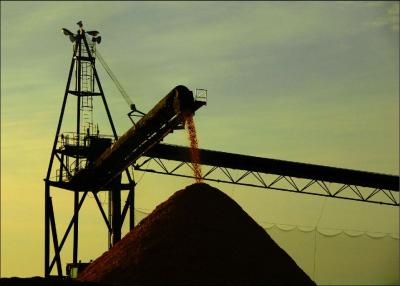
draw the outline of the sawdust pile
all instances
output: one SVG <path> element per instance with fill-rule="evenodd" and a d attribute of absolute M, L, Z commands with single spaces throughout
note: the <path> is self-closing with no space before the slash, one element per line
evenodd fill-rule
<path fill-rule="evenodd" d="M 241 209 L 239 205 L 221 191 L 203 183 L 197 183 L 177 192 L 166 201 L 160 205 L 132 231 L 111 249 L 96 260 L 81 273 L 78 280 L 106 283 L 113 285 L 264 285 L 270 284 L 293 285 L 315 285 L 313 281 L 299 268 L 289 255 L 285 253 L 255 221 Z"/>

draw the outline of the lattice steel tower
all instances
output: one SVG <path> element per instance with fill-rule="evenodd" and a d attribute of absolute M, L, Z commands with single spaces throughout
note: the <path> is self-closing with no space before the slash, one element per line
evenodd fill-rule
<path fill-rule="evenodd" d="M 121 239 L 121 227 L 128 208 L 130 209 L 130 229 L 134 224 L 134 212 L 133 208 L 134 202 L 134 180 L 127 169 L 126 173 L 129 183 L 122 184 L 120 176 L 110 184 L 99 189 L 87 189 L 70 184 L 70 180 L 78 173 L 91 165 L 98 156 L 116 140 L 118 139 L 116 131 L 99 78 L 96 68 L 96 45 L 102 41 L 98 31 L 84 31 L 82 22 L 78 22 L 79 29 L 75 34 L 63 27 L 62 31 L 73 43 L 73 53 L 60 114 L 45 181 L 45 276 L 49 276 L 54 266 L 57 266 L 58 275 L 62 277 L 61 257 L 60 253 L 71 230 L 73 227 L 73 263 L 78 263 L 78 236 L 79 230 L 78 223 L 79 211 L 88 192 L 92 193 L 108 228 L 109 238 L 109 248 Z M 61 240 L 58 239 L 51 194 L 51 187 L 72 191 L 74 195 L 73 216 Z M 100 134 L 98 127 L 93 120 L 93 102 L 95 97 L 100 97 L 105 109 L 110 126 L 113 134 L 108 136 Z M 76 128 L 71 132 L 61 132 L 67 101 L 71 96 L 76 98 Z M 99 191 L 107 191 L 109 195 L 108 214 L 104 211 L 97 195 Z M 128 202 L 121 215 L 121 190 L 129 190 Z M 50 238 L 53 242 L 53 251 L 54 257 L 50 261 Z"/>

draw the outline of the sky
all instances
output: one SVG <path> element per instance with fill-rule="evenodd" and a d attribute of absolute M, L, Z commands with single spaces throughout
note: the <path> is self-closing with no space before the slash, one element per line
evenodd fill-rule
<path fill-rule="evenodd" d="M 200 148 L 396 175 L 399 171 L 399 2 L 264 2 L 260 1 L 182 2 L 47 2 L 1 1 L 1 273 L 2 277 L 43 275 L 44 183 L 72 55 L 72 44 L 61 32 L 62 26 L 76 32 L 76 23 L 81 19 L 87 30 L 98 30 L 103 39 L 98 49 L 140 111 L 147 111 L 176 85 L 183 84 L 192 89 L 203 88 L 208 90 L 208 104 L 197 112 L 195 118 Z M 221 184 L 212 184 L 228 194 L 259 222 L 381 232 L 399 235 L 399 208 L 290 194 Z M 136 207 L 148 212 L 191 181 L 160 175 L 136 173 L 140 180 L 137 187 Z M 94 209 L 93 204 L 82 213 L 80 245 L 84 258 L 95 258 L 104 251 L 106 235 L 99 215 Z M 122 134 L 132 125 L 125 114 L 130 110 L 104 71 L 98 66 L 100 77 L 118 133 Z M 72 197 L 69 192 L 57 190 L 53 194 L 59 233 L 63 230 L 72 210 Z M 187 146 L 186 133 L 174 132 L 164 142 Z M 98 121 L 102 132 L 110 134 L 109 128 L 99 114 Z M 72 111 L 65 118 L 73 118 Z M 70 126 L 67 121 L 64 131 Z"/>

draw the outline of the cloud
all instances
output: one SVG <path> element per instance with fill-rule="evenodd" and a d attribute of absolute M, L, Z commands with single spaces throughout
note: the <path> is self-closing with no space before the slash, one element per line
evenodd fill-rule
<path fill-rule="evenodd" d="M 399 31 L 399 20 L 400 4 L 399 2 L 395 2 L 388 10 L 388 14 L 391 20 L 392 27 L 394 31 Z"/>
<path fill-rule="evenodd" d="M 390 3 L 378 3 L 381 5 L 377 5 L 369 6 L 374 8 L 374 10 L 379 11 L 383 11 L 377 15 L 371 20 L 366 23 L 368 26 L 380 28 L 381 27 L 390 27 L 393 31 L 398 32 L 399 30 L 399 19 L 400 3 L 398 2 L 394 2 Z"/>

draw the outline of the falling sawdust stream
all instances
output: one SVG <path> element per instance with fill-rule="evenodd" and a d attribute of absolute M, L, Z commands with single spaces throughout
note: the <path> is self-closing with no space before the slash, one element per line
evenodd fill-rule
<path fill-rule="evenodd" d="M 190 153 L 193 169 L 196 182 L 198 183 L 202 182 L 202 174 L 200 160 L 200 155 L 198 147 L 198 143 L 196 134 L 196 130 L 193 118 L 193 115 L 189 115 L 185 117 L 185 127 L 187 131 L 189 141 L 190 145 Z"/>

